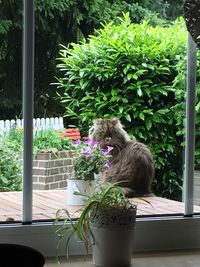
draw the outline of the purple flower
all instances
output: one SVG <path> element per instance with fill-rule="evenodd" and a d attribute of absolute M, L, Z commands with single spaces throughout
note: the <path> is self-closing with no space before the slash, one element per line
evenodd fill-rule
<path fill-rule="evenodd" d="M 91 144 L 92 147 L 94 148 L 98 147 L 99 143 L 98 141 L 93 141 Z"/>
<path fill-rule="evenodd" d="M 83 142 L 83 143 L 92 147 L 95 148 L 98 146 L 99 142 L 97 141 L 93 141 L 89 139 Z"/>
<path fill-rule="evenodd" d="M 75 140 L 77 141 L 73 141 L 72 144 L 75 145 L 80 145 L 81 144 L 80 140 Z"/>
<path fill-rule="evenodd" d="M 88 157 L 93 156 L 92 150 L 91 147 L 87 147 L 83 149 L 82 152 L 85 157 Z"/>
<path fill-rule="evenodd" d="M 113 147 L 109 146 L 106 147 L 106 148 L 102 150 L 103 154 L 106 154 L 104 155 L 109 154 L 109 152 L 113 150 Z"/>
<path fill-rule="evenodd" d="M 109 169 L 113 166 L 112 165 L 110 162 L 106 162 L 104 166 L 105 167 Z"/>

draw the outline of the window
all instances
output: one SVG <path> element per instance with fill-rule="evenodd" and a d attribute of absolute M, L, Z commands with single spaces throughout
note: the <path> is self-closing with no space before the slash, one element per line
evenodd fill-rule
<path fill-rule="evenodd" d="M 0 227 L 0 236 L 1 242 L 17 242 L 32 245 L 40 249 L 47 255 L 55 255 L 56 251 L 56 239 L 52 230 L 51 222 L 32 222 L 32 202 L 32 184 L 31 180 L 32 166 L 32 137 L 33 97 L 33 57 L 34 59 L 33 46 L 34 40 L 32 31 L 34 22 L 33 17 L 33 5 L 34 1 L 24 1 L 24 9 L 26 13 L 25 18 L 24 44 L 23 86 L 24 90 L 23 95 L 24 127 L 24 137 L 23 188 L 23 224 L 2 224 Z M 136 228 L 135 246 L 137 250 L 173 249 L 184 248 L 194 248 L 199 247 L 199 242 L 198 238 L 199 232 L 199 220 L 198 216 L 193 216 L 193 161 L 192 159 L 194 154 L 193 147 L 193 139 L 194 129 L 193 125 L 194 111 L 194 78 L 191 74 L 188 79 L 187 114 L 186 118 L 187 122 L 185 173 L 185 192 L 184 196 L 185 204 L 185 216 L 178 216 L 176 215 L 168 217 L 146 217 L 138 218 Z M 77 244 L 75 239 L 71 251 L 72 254 L 79 254 L 81 250 L 81 244 Z M 195 48 L 190 39 L 190 48 L 189 52 L 194 56 Z M 193 61 L 189 60 L 190 66 L 194 68 Z"/>
<path fill-rule="evenodd" d="M 0 222 L 13 222 L 14 219 L 18 221 L 22 221 L 22 204 L 21 200 L 22 192 L 20 192 L 22 188 L 21 182 L 22 178 L 22 170 L 20 160 L 20 154 L 16 152 L 16 148 L 10 140 L 16 139 L 22 133 L 22 126 L 19 119 L 22 112 L 22 94 L 21 90 L 22 86 L 22 27 L 22 1 L 16 1 L 12 3 L 9 1 L 0 1 L 0 60 L 1 64 L 0 71 L 0 98 L 1 96 L 0 112 L 1 116 L 0 121 L 0 138 L 7 132 L 7 137 L 0 141 L 0 156 L 1 160 L 0 167 L 0 187 L 1 201 Z M 13 131 L 18 124 L 18 132 Z M 9 190 L 16 191 L 15 196 Z M 15 218 L 13 218 L 13 212 L 16 214 Z M 20 142 L 17 141 L 19 146 Z"/>

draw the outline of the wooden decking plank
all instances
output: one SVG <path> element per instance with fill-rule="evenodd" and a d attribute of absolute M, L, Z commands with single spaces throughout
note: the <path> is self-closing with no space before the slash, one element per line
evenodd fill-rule
<path fill-rule="evenodd" d="M 67 206 L 67 194 L 66 190 L 58 190 L 44 191 L 46 190 L 39 191 L 33 190 L 33 220 L 45 220 L 54 219 L 57 209 L 65 208 L 69 210 L 72 217 L 77 218 L 80 214 L 80 206 Z M 130 199 L 131 203 L 137 204 L 137 213 L 140 217 L 142 215 L 146 216 L 151 215 L 156 215 L 179 214 L 184 212 L 184 203 L 155 196 L 143 198 L 136 198 Z M 5 221 L 8 217 L 13 218 L 18 221 L 22 219 L 22 192 L 0 192 L 0 221 Z M 200 212 L 200 207 L 195 205 L 193 210 L 196 212 Z M 146 203 L 145 198 L 147 201 Z"/>
<path fill-rule="evenodd" d="M 59 202 L 56 200 L 56 202 L 54 198 L 54 200 L 52 199 L 47 198 L 36 195 L 33 197 L 33 202 L 36 204 L 45 204 L 43 205 L 51 207 L 56 205 L 56 207 Z"/>
<path fill-rule="evenodd" d="M 19 202 L 20 200 L 22 203 L 22 198 L 23 196 L 21 191 L 19 192 L 20 191 L 16 191 L 12 192 L 7 192 L 1 193 L 3 197 L 10 200 L 11 201 L 15 202 L 15 201 Z"/>
<path fill-rule="evenodd" d="M 0 193 L 0 198 L 5 200 L 14 204 L 20 205 L 22 202 L 21 194 L 20 196 L 18 193 L 19 192 L 10 192 L 10 194 L 8 194 Z"/>
<path fill-rule="evenodd" d="M 22 202 L 20 198 L 18 197 L 17 199 L 17 195 L 16 197 L 14 193 L 13 195 L 11 194 L 4 194 L 0 193 L 1 204 L 3 200 L 4 203 L 5 201 L 8 207 L 9 205 L 13 207 L 13 206 L 17 208 L 17 207 L 22 206 Z M 14 199 L 13 197 L 14 195 Z"/>
<path fill-rule="evenodd" d="M 48 197 L 47 197 L 43 195 L 43 196 L 39 194 L 35 194 L 33 198 L 33 203 L 34 201 L 35 205 L 42 204 L 46 206 L 51 207 L 58 208 L 58 203 L 60 203 L 57 198 L 52 197 L 52 195 L 48 195 Z M 62 205 L 64 204 L 63 202 Z"/>
<path fill-rule="evenodd" d="M 0 197 L 0 200 L 1 204 L 4 204 L 6 208 L 7 207 L 12 209 L 19 210 L 21 206 L 22 205 L 18 205 L 15 203 L 10 201 Z"/>
<path fill-rule="evenodd" d="M 63 202 L 67 201 L 67 194 L 66 190 L 51 190 L 49 195 L 48 195 L 50 198 L 55 200 L 56 199 L 61 199 L 59 200 Z M 41 195 L 42 197 L 45 193 L 45 198 L 46 196 L 46 195 L 45 191 L 39 192 L 41 191 L 35 191 L 36 196 L 37 195 Z"/>
<path fill-rule="evenodd" d="M 8 206 L 4 205 L 6 204 L 2 205 L 2 202 L 0 205 L 0 213 L 4 212 L 8 210 Z M 11 210 L 12 207 L 11 206 L 9 210 Z M 12 210 L 16 211 L 16 209 L 14 209 Z M 17 210 L 22 210 L 20 209 L 19 209 Z"/>
<path fill-rule="evenodd" d="M 67 193 L 62 191 L 58 194 L 54 194 L 52 191 L 54 190 L 50 191 L 50 194 L 47 195 L 45 192 L 34 192 L 34 194 L 35 196 L 43 198 L 48 199 L 51 201 L 51 200 L 55 201 L 55 199 L 60 199 L 62 202 L 64 198 L 64 195 Z"/>

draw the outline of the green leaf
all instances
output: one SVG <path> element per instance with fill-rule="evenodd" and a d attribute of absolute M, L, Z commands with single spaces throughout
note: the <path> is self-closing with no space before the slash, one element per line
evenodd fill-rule
<path fill-rule="evenodd" d="M 139 97 L 140 95 L 140 98 L 143 94 L 142 90 L 140 89 L 141 88 L 137 89 L 137 93 Z"/>
<path fill-rule="evenodd" d="M 132 120 L 131 121 L 131 116 L 128 114 L 126 114 L 125 117 L 127 121 L 131 122 Z"/>
<path fill-rule="evenodd" d="M 119 112 L 122 113 L 123 113 L 124 108 L 122 107 L 124 106 L 120 106 L 119 108 Z"/>
<path fill-rule="evenodd" d="M 152 126 L 152 124 L 151 120 L 146 120 L 146 124 L 147 130 L 150 130 Z"/>
<path fill-rule="evenodd" d="M 139 114 L 140 119 L 143 120 L 145 119 L 144 114 L 145 113 L 141 112 Z"/>
<path fill-rule="evenodd" d="M 8 184 L 8 182 L 9 182 L 7 178 L 3 176 L 0 176 L 0 179 L 3 183 Z"/>

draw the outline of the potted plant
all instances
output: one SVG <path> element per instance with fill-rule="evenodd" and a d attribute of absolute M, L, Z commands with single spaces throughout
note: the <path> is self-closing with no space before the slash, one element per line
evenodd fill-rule
<path fill-rule="evenodd" d="M 83 241 L 87 252 L 88 252 L 88 246 L 91 245 L 93 249 L 93 264 L 100 266 L 122 266 L 120 267 L 130 266 L 132 253 L 132 243 L 134 235 L 134 231 L 136 215 L 136 206 L 131 204 L 124 194 L 123 190 L 115 184 L 109 184 L 102 186 L 101 185 L 98 191 L 94 192 L 93 195 L 88 198 L 86 205 L 82 208 L 80 216 L 76 222 L 72 219 L 68 210 L 64 209 L 58 209 L 54 223 L 58 228 L 55 232 L 59 238 L 59 242 L 65 240 L 68 255 L 68 250 L 70 239 L 74 233 L 79 240 Z"/>
<path fill-rule="evenodd" d="M 89 140 L 83 141 L 78 140 L 73 142 L 74 147 L 75 149 L 73 166 L 74 164 L 74 177 L 68 179 L 67 200 L 68 205 L 83 205 L 86 199 L 85 195 L 91 195 L 94 189 L 94 181 L 98 174 L 102 172 L 106 168 L 108 168 L 112 165 L 109 163 L 109 159 L 111 156 L 109 153 L 113 148 L 109 146 L 104 149 L 101 149 L 98 142 L 94 142 Z"/>

